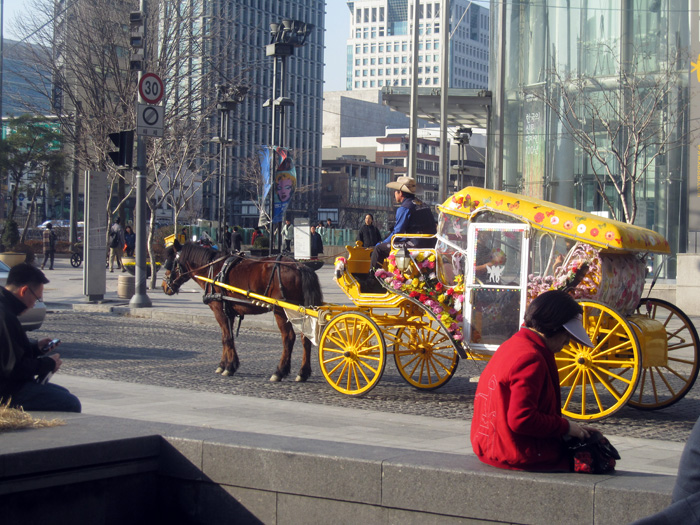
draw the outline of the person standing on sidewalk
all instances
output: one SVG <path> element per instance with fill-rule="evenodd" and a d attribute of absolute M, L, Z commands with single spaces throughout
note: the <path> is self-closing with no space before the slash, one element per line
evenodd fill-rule
<path fill-rule="evenodd" d="M 21 407 L 25 410 L 46 411 L 81 412 L 81 404 L 77 397 L 64 388 L 41 379 L 59 370 L 62 362 L 58 353 L 47 356 L 46 353 L 55 347 L 48 347 L 51 340 L 47 338 L 37 341 L 29 341 L 17 316 L 31 308 L 43 298 L 44 285 L 50 282 L 41 270 L 27 263 L 22 263 L 10 269 L 5 287 L 0 289 L 0 369 L 0 396 L 2 404 L 9 403 L 11 407 Z"/>
<path fill-rule="evenodd" d="M 368 213 L 365 217 L 365 224 L 363 225 L 358 233 L 357 240 L 362 242 L 364 248 L 373 248 L 377 244 L 381 242 L 381 235 L 377 227 L 373 223 L 373 215 Z"/>
<path fill-rule="evenodd" d="M 230 243 L 229 248 L 235 252 L 240 252 L 242 247 L 243 237 L 239 230 L 238 226 L 234 226 L 233 231 L 231 235 L 231 239 Z"/>
<path fill-rule="evenodd" d="M 123 273 L 126 271 L 122 264 L 122 260 L 123 247 L 125 243 L 124 233 L 120 223 L 120 217 L 117 217 L 114 224 L 110 227 L 109 240 L 110 255 L 109 260 L 110 272 L 113 272 L 114 261 L 117 260 L 117 268 L 121 268 Z"/>
<path fill-rule="evenodd" d="M 287 252 L 291 252 L 291 244 L 294 236 L 293 229 L 294 228 L 291 223 L 290 219 L 285 219 L 285 223 L 282 229 L 282 236 L 285 243 L 285 248 L 283 249 Z"/>
<path fill-rule="evenodd" d="M 41 268 L 43 270 L 47 262 L 50 258 L 50 265 L 49 270 L 54 270 L 54 259 L 56 247 L 57 236 L 52 227 L 52 223 L 48 222 L 43 233 L 43 249 L 44 259 Z"/>
<path fill-rule="evenodd" d="M 316 232 L 316 228 L 312 225 L 310 228 L 310 253 L 311 259 L 315 260 L 318 259 L 318 255 L 323 253 L 323 242 L 320 234 Z"/>
<path fill-rule="evenodd" d="M 124 237 L 125 239 L 124 250 L 125 248 L 125 255 L 128 257 L 133 257 L 135 250 L 135 244 L 136 236 L 131 226 L 127 225 L 125 229 Z"/>

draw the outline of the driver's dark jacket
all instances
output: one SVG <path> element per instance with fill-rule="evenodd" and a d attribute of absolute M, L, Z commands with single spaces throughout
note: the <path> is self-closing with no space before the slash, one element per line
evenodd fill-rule
<path fill-rule="evenodd" d="M 26 335 L 17 316 L 25 310 L 26 306 L 10 292 L 4 288 L 0 286 L 0 395 L 3 403 L 8 401 L 7 397 L 9 397 L 25 383 L 34 380 L 35 375 L 43 375 L 54 370 L 55 361 L 48 357 L 41 357 L 37 343 L 29 340 Z"/>

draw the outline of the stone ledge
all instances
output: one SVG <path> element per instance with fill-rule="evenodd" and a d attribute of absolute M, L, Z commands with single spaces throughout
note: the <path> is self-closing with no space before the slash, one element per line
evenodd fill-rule
<path fill-rule="evenodd" d="M 463 518 L 477 522 L 622 524 L 655 513 L 669 504 L 675 477 L 624 472 L 612 476 L 511 472 L 485 466 L 472 456 L 357 445 L 196 427 L 146 423 L 132 420 L 82 415 L 64 415 L 66 426 L 2 434 L 0 461 L 0 507 L 16 495 L 30 497 L 58 487 L 78 487 L 75 505 L 97 501 L 105 505 L 105 483 L 114 483 L 116 493 L 125 494 L 125 480 L 147 478 L 159 488 L 144 513 L 150 515 L 154 508 L 168 508 L 174 517 L 188 516 L 195 523 L 216 523 L 217 512 L 226 509 L 240 517 L 240 522 L 280 522 L 298 516 L 321 516 L 323 522 L 347 521 L 347 512 L 366 517 L 369 523 L 412 522 L 451 523 Z M 53 512 L 52 523 L 71 523 Z M 90 492 L 92 484 L 102 488 L 91 500 Z M 27 509 L 27 517 L 36 515 L 37 509 Z M 21 516 L 21 508 L 13 508 L 14 516 Z"/>

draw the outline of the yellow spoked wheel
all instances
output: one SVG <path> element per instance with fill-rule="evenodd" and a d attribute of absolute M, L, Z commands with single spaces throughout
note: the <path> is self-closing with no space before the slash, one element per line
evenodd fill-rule
<path fill-rule="evenodd" d="M 368 316 L 359 312 L 339 314 L 330 321 L 323 332 L 319 344 L 319 361 L 322 372 L 327 382 L 337 391 L 349 395 L 362 395 L 371 390 L 379 381 L 383 373 L 386 361 L 386 347 L 384 339 L 376 323 Z"/>
<path fill-rule="evenodd" d="M 562 400 L 562 414 L 573 419 L 584 420 L 599 419 L 610 416 L 623 407 L 633 394 L 639 378 L 641 363 L 639 342 L 631 326 L 617 311 L 601 303 L 593 301 L 578 301 L 583 308 L 583 325 L 595 347 L 588 348 L 572 340 L 562 351 L 555 356 L 559 372 Z"/>
<path fill-rule="evenodd" d="M 683 398 L 694 384 L 698 373 L 698 353 L 699 341 L 697 332 L 691 320 L 679 309 L 670 303 L 662 300 L 649 298 L 641 301 L 636 312 L 662 323 L 666 331 L 667 347 L 667 356 L 665 364 L 658 366 L 643 366 L 638 386 L 634 394 L 630 399 L 629 404 L 637 409 L 652 410 L 667 407 Z"/>
<path fill-rule="evenodd" d="M 424 390 L 432 390 L 440 387 L 449 381 L 453 376 L 457 368 L 459 357 L 450 339 L 443 331 L 437 321 L 428 319 L 418 326 L 406 326 L 398 329 L 393 346 L 394 361 L 403 379 L 416 388 Z M 409 321 L 420 321 L 420 318 L 414 318 Z"/>

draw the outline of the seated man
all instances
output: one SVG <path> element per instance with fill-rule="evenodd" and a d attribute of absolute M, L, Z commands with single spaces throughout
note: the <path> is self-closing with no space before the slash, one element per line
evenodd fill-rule
<path fill-rule="evenodd" d="M 386 184 L 387 188 L 394 189 L 394 195 L 399 206 L 396 212 L 396 220 L 395 227 L 386 239 L 375 246 L 371 256 L 371 269 L 381 268 L 384 260 L 389 254 L 391 250 L 391 239 L 393 235 L 410 234 L 429 234 L 434 235 L 437 231 L 436 224 L 430 206 L 416 198 L 416 183 L 414 179 L 402 175 L 397 181 Z M 433 247 L 435 243 L 434 239 L 407 238 L 404 243 L 409 247 Z"/>
<path fill-rule="evenodd" d="M 12 407 L 21 407 L 25 410 L 77 412 L 81 412 L 81 404 L 77 397 L 64 388 L 48 382 L 40 383 L 36 381 L 59 369 L 62 363 L 59 354 L 43 355 L 51 339 L 47 338 L 31 343 L 25 333 L 17 316 L 42 299 L 44 284 L 50 282 L 40 270 L 25 262 L 10 268 L 5 288 L 0 288 L 0 397 L 4 405 L 9 401 Z"/>

